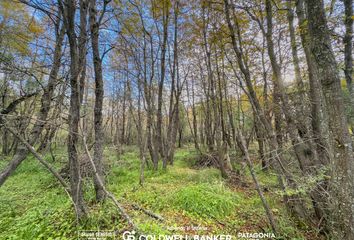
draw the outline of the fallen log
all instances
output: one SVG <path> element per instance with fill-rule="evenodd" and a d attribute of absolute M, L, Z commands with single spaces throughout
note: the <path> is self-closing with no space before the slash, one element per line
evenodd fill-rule
<path fill-rule="evenodd" d="M 130 205 L 134 208 L 133 209 L 141 211 L 147 215 L 158 220 L 162 222 L 164 221 L 164 218 L 148 210 L 143 208 L 140 206 L 136 204 L 132 204 Z"/>

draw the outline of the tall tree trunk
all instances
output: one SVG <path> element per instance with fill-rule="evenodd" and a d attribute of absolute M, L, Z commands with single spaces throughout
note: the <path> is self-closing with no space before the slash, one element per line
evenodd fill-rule
<path fill-rule="evenodd" d="M 308 128 L 310 132 L 309 131 L 306 137 L 311 145 L 313 140 L 317 152 L 318 162 L 312 163 L 316 165 L 315 171 L 311 174 L 316 174 L 316 171 L 322 171 L 323 167 L 327 167 L 329 163 L 329 151 L 330 147 L 329 142 L 328 121 L 327 114 L 325 110 L 325 104 L 323 97 L 322 87 L 318 78 L 317 69 L 310 47 L 310 43 L 308 35 L 308 23 L 304 8 L 304 0 L 298 0 L 296 3 L 296 12 L 298 19 L 299 32 L 301 39 L 302 46 L 304 51 L 308 68 L 308 72 L 310 92 L 309 96 L 311 105 L 311 112 L 310 116 L 311 122 L 311 127 Z M 310 194 L 317 219 L 320 223 L 320 227 L 326 232 L 326 222 L 324 210 L 327 209 L 327 197 L 326 193 L 328 189 L 328 181 L 324 180 L 321 180 Z"/>
<path fill-rule="evenodd" d="M 158 150 L 163 160 L 164 158 L 164 145 L 162 135 L 162 120 L 163 122 L 162 113 L 163 91 L 164 84 L 166 71 L 166 66 L 165 68 L 166 62 L 165 60 L 166 58 L 167 43 L 168 35 L 169 11 L 169 5 L 167 1 L 163 1 L 162 5 L 162 11 L 163 11 L 162 15 L 163 21 L 162 19 L 163 29 L 163 37 L 161 49 L 161 61 L 160 63 L 161 67 L 160 80 L 158 86 L 158 94 L 157 113 L 156 134 L 155 139 L 156 147 L 158 147 Z"/>
<path fill-rule="evenodd" d="M 2 154 L 6 156 L 9 154 L 9 137 L 8 130 L 4 128 L 1 128 L 2 136 Z M 8 92 L 7 94 L 8 88 L 8 84 L 7 79 L 8 74 L 4 74 L 4 81 L 2 87 L 3 89 L 1 99 L 1 108 L 4 109 L 6 108 L 7 100 Z"/>
<path fill-rule="evenodd" d="M 194 81 L 192 84 L 192 116 L 193 120 L 192 122 L 193 126 L 194 140 L 194 145 L 197 150 L 200 151 L 199 143 L 198 132 L 198 127 L 197 116 L 195 102 L 194 84 Z M 188 85 L 187 83 L 187 87 L 188 89 Z"/>
<path fill-rule="evenodd" d="M 315 67 L 313 56 L 311 53 L 310 44 L 308 37 L 308 32 L 307 21 L 304 8 L 304 0 L 298 0 L 296 3 L 296 11 L 298 18 L 299 22 L 300 34 L 302 44 L 305 54 L 306 60 L 308 67 L 309 80 L 310 90 L 311 114 L 311 121 L 312 133 L 315 142 L 317 146 L 318 158 L 320 160 L 319 164 L 325 165 L 329 163 L 329 158 L 327 150 L 329 147 L 328 138 L 328 130 L 326 126 L 328 121 L 326 112 L 325 111 L 325 103 L 323 99 L 322 87 L 318 78 L 316 66 Z"/>
<path fill-rule="evenodd" d="M 130 112 L 136 127 L 137 132 L 138 144 L 139 148 L 140 168 L 139 185 L 143 186 L 145 179 L 144 173 L 146 164 L 145 151 L 146 146 L 147 142 L 146 133 L 144 135 L 142 112 L 142 88 L 143 83 L 142 83 L 140 78 L 138 78 L 138 83 L 137 81 L 138 89 L 138 97 L 137 104 L 138 104 L 136 112 L 137 117 L 134 116 L 133 105 L 130 92 L 131 92 L 129 81 L 127 86 L 128 90 L 128 94 L 129 98 L 128 99 Z"/>
<path fill-rule="evenodd" d="M 67 0 L 60 6 L 63 10 L 64 20 L 70 48 L 70 57 L 71 61 L 70 68 L 70 85 L 71 89 L 70 100 L 69 116 L 68 120 L 69 124 L 68 145 L 68 151 L 70 170 L 70 180 L 71 194 L 75 207 L 77 219 L 80 220 L 86 215 L 86 209 L 83 196 L 83 192 L 81 184 L 82 179 L 81 178 L 80 166 L 78 156 L 79 125 L 80 118 L 81 96 L 83 96 L 83 90 L 80 80 L 80 75 L 85 68 L 79 63 L 86 62 L 82 59 L 86 58 L 86 54 L 82 54 L 86 51 L 79 51 L 83 47 L 82 45 L 78 46 L 77 37 L 75 31 L 75 24 L 76 2 L 75 0 Z M 80 35 L 79 40 L 82 39 L 82 35 L 86 34 L 87 16 L 87 2 L 84 0 L 80 0 Z"/>
<path fill-rule="evenodd" d="M 126 94 L 127 90 L 127 87 L 126 87 L 128 83 L 126 82 L 125 81 L 124 86 L 123 98 L 122 111 L 122 118 L 121 131 L 121 135 L 120 139 L 121 144 L 126 144 L 125 138 L 126 128 L 125 130 L 126 120 L 126 104 L 127 98 Z M 127 80 L 128 82 L 128 79 Z"/>
<path fill-rule="evenodd" d="M 344 44 L 345 48 L 344 52 L 345 56 L 345 71 L 344 69 L 347 86 L 351 98 L 353 101 L 351 102 L 354 102 L 353 97 L 354 99 L 354 87 L 352 82 L 353 74 L 353 44 L 352 40 L 353 36 L 353 0 L 342 0 L 344 1 L 345 13 L 345 25 L 346 31 L 344 39 Z M 354 104 L 352 104 L 352 107 L 354 107 Z"/>
<path fill-rule="evenodd" d="M 173 164 L 174 153 L 175 149 L 177 132 L 179 127 L 179 101 L 181 89 L 179 76 L 178 53 L 178 21 L 179 5 L 179 1 L 177 0 L 174 7 L 174 38 L 173 59 L 172 74 L 170 98 L 169 115 L 169 121 L 167 133 L 166 152 L 163 161 L 163 168 L 165 169 L 168 161 L 171 164 Z"/>
<path fill-rule="evenodd" d="M 346 80 L 347 87 L 349 94 L 349 110 L 350 108 L 348 120 L 349 121 L 352 132 L 354 131 L 354 95 L 353 74 L 353 40 L 352 42 L 353 36 L 353 23 L 354 19 L 353 10 L 353 0 L 343 0 L 345 9 L 345 26 L 346 30 L 344 40 L 344 55 L 345 67 L 344 71 Z"/>
<path fill-rule="evenodd" d="M 309 115 L 306 105 L 307 104 L 306 99 L 305 88 L 300 69 L 300 62 L 298 54 L 298 49 L 296 39 L 296 35 L 294 25 L 294 12 L 292 2 L 291 0 L 287 0 L 288 16 L 287 15 L 288 20 L 289 32 L 291 45 L 292 55 L 292 60 L 294 68 L 296 86 L 297 88 L 297 95 L 295 101 L 298 106 L 300 106 L 296 108 L 296 115 L 297 119 L 296 124 L 300 135 L 304 140 L 313 142 L 310 135 L 310 124 L 308 115 Z"/>
<path fill-rule="evenodd" d="M 298 50 L 296 41 L 296 37 L 294 25 L 294 13 L 293 9 L 292 2 L 291 0 L 287 0 L 288 16 L 287 14 L 289 29 L 290 41 L 292 53 L 292 57 L 294 68 L 295 76 L 295 80 L 299 93 L 301 99 L 305 99 L 305 91 L 304 84 L 303 80 L 301 76 L 300 65 L 300 61 L 298 55 Z"/>
<path fill-rule="evenodd" d="M 104 172 L 102 159 L 103 157 L 103 146 L 104 142 L 102 125 L 103 119 L 102 113 L 103 109 L 104 87 L 103 83 L 102 68 L 102 60 L 100 55 L 99 46 L 99 29 L 100 23 L 97 19 L 96 0 L 90 0 L 89 15 L 90 26 L 91 36 L 91 41 L 93 56 L 93 60 L 95 76 L 95 95 L 94 118 L 95 141 L 94 146 L 94 156 L 93 161 L 95 165 L 97 173 L 101 180 L 97 179 L 96 174 L 94 177 L 94 184 L 96 195 L 96 200 L 100 202 L 105 199 L 105 192 L 103 188 L 104 182 Z"/>
<path fill-rule="evenodd" d="M 329 119 L 330 142 L 331 166 L 332 174 L 330 190 L 330 200 L 329 223 L 332 231 L 331 232 L 333 239 L 354 239 L 354 180 L 353 182 L 354 166 L 353 147 L 348 128 L 348 124 L 345 113 L 343 95 L 339 75 L 337 69 L 337 65 L 330 41 L 330 36 L 324 8 L 324 4 L 322 0 L 305 0 L 308 13 L 309 39 L 314 62 L 318 70 L 317 74 L 322 86 Z"/>
<path fill-rule="evenodd" d="M 205 123 L 206 127 L 204 128 L 205 132 L 208 150 L 211 152 L 214 151 L 215 140 L 217 139 L 215 135 L 217 123 L 217 107 L 215 99 L 214 80 L 213 71 L 211 61 L 211 48 L 208 43 L 208 34 L 210 15 L 209 11 L 206 10 L 207 6 L 202 6 L 202 16 L 203 26 L 202 30 L 203 38 L 203 47 L 205 58 L 204 56 L 205 63 L 207 70 L 207 80 L 204 84 L 204 90 L 206 94 L 205 119 Z M 203 70 L 200 65 L 201 76 L 203 79 Z"/>

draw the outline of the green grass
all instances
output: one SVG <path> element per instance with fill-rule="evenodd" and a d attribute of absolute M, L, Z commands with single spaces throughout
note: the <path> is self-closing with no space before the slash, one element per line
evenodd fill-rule
<path fill-rule="evenodd" d="M 182 231 L 171 231 L 167 227 L 194 226 L 205 226 L 207 230 L 194 231 L 193 234 L 220 233 L 227 233 L 236 235 L 238 231 L 259 232 L 261 228 L 268 229 L 267 220 L 260 200 L 254 189 L 250 188 L 244 189 L 230 188 L 221 177 L 219 171 L 213 168 L 197 169 L 191 168 L 196 159 L 196 152 L 187 148 L 179 149 L 176 153 L 174 165 L 169 167 L 166 171 L 159 169 L 156 173 L 147 167 L 145 174 L 145 183 L 143 187 L 138 184 L 140 163 L 136 149 L 129 146 L 119 160 L 115 151 L 110 148 L 105 149 L 105 160 L 109 167 L 106 179 L 107 187 L 119 200 L 142 232 L 151 234 L 186 233 Z M 116 209 L 109 200 L 101 205 L 94 204 L 94 193 L 91 181 L 83 184 L 86 191 L 85 195 L 88 205 L 89 217 L 79 225 L 76 224 L 73 208 L 67 195 L 53 177 L 32 157 L 28 157 L 0 189 L 0 239 L 76 239 L 77 230 L 117 230 L 128 229 L 125 221 L 121 219 Z M 266 196 L 280 227 L 285 239 L 304 239 L 302 235 L 284 209 L 279 196 L 270 191 Z M 131 203 L 136 203 L 147 209 L 159 214 L 165 218 L 165 222 L 161 223 L 131 208 Z M 276 178 L 261 171 L 257 165 L 256 170 L 262 185 L 276 185 Z M 66 160 L 65 148 L 56 150 L 57 161 L 53 164 L 59 169 Z M 245 180 L 250 182 L 250 177 L 246 168 L 244 175 Z M 0 162 L 1 169 L 6 165 L 8 159 Z M 47 160 L 52 161 L 48 155 Z"/>
<path fill-rule="evenodd" d="M 63 237 L 73 230 L 74 226 L 71 223 L 74 217 L 71 208 L 70 201 L 63 190 L 58 185 L 51 175 L 39 166 L 31 156 L 18 169 L 14 175 L 10 177 L 4 185 L 0 189 L 0 239 L 39 239 L 44 236 Z"/>
<path fill-rule="evenodd" d="M 223 218 L 232 214 L 235 210 L 236 206 L 240 206 L 239 197 L 234 193 L 227 189 L 221 185 L 213 185 L 200 183 L 198 184 L 189 185 L 178 190 L 174 192 L 171 201 L 172 205 L 178 209 L 185 210 L 191 214 L 195 214 L 202 217 L 208 217 Z"/>

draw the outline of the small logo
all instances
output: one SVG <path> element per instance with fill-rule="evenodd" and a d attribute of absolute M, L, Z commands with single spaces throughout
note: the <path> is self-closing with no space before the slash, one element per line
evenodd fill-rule
<path fill-rule="evenodd" d="M 115 239 L 115 232 L 111 230 L 103 230 L 105 231 L 99 230 L 79 230 L 78 233 L 78 240 L 111 240 Z"/>
<path fill-rule="evenodd" d="M 243 232 L 239 232 L 237 235 L 238 238 L 243 239 L 247 239 L 251 240 L 252 239 L 256 240 L 265 239 L 272 239 L 276 237 L 275 234 L 270 232 L 266 233 L 255 233 Z"/>
<path fill-rule="evenodd" d="M 135 240 L 135 231 L 130 231 L 132 232 L 128 231 L 125 231 L 123 234 L 123 239 L 126 240 Z"/>

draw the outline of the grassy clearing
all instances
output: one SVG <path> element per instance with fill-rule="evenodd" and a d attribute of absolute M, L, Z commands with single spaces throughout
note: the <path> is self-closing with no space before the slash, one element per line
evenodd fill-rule
<path fill-rule="evenodd" d="M 236 235 L 238 231 L 260 232 L 269 230 L 261 203 L 254 189 L 248 188 L 234 188 L 229 186 L 222 180 L 218 170 L 211 168 L 197 170 L 190 167 L 195 159 L 195 152 L 186 148 L 177 151 L 174 166 L 170 166 L 166 171 L 160 170 L 156 172 L 147 169 L 145 176 L 146 180 L 144 187 L 138 186 L 139 168 L 139 162 L 137 151 L 133 148 L 127 148 L 119 160 L 113 150 L 107 148 L 105 152 L 105 159 L 110 167 L 106 180 L 109 190 L 113 192 L 122 203 L 142 231 L 151 234 L 159 234 L 176 233 L 187 234 L 182 230 L 168 230 L 175 227 L 202 226 L 202 230 L 188 230 L 187 233 L 194 234 L 220 233 Z M 94 193 L 91 183 L 85 183 L 86 195 L 90 215 L 85 222 L 77 227 L 71 203 L 66 194 L 56 182 L 54 178 L 30 156 L 0 189 L 0 239 L 76 239 L 77 230 L 115 230 L 122 231 L 128 228 L 122 220 L 113 205 L 108 201 L 101 206 L 94 204 Z M 271 191 L 266 195 L 275 216 L 281 228 L 283 239 L 306 239 L 287 215 L 280 202 L 280 197 Z M 163 216 L 166 221 L 161 223 L 131 208 L 130 203 L 136 203 Z M 259 179 L 263 185 L 274 185 L 277 180 L 259 171 Z M 58 169 L 65 158 L 65 151 L 58 150 L 56 164 Z M 0 161 L 0 167 L 4 167 L 7 161 Z M 249 174 L 245 172 L 245 180 L 250 181 Z"/>

